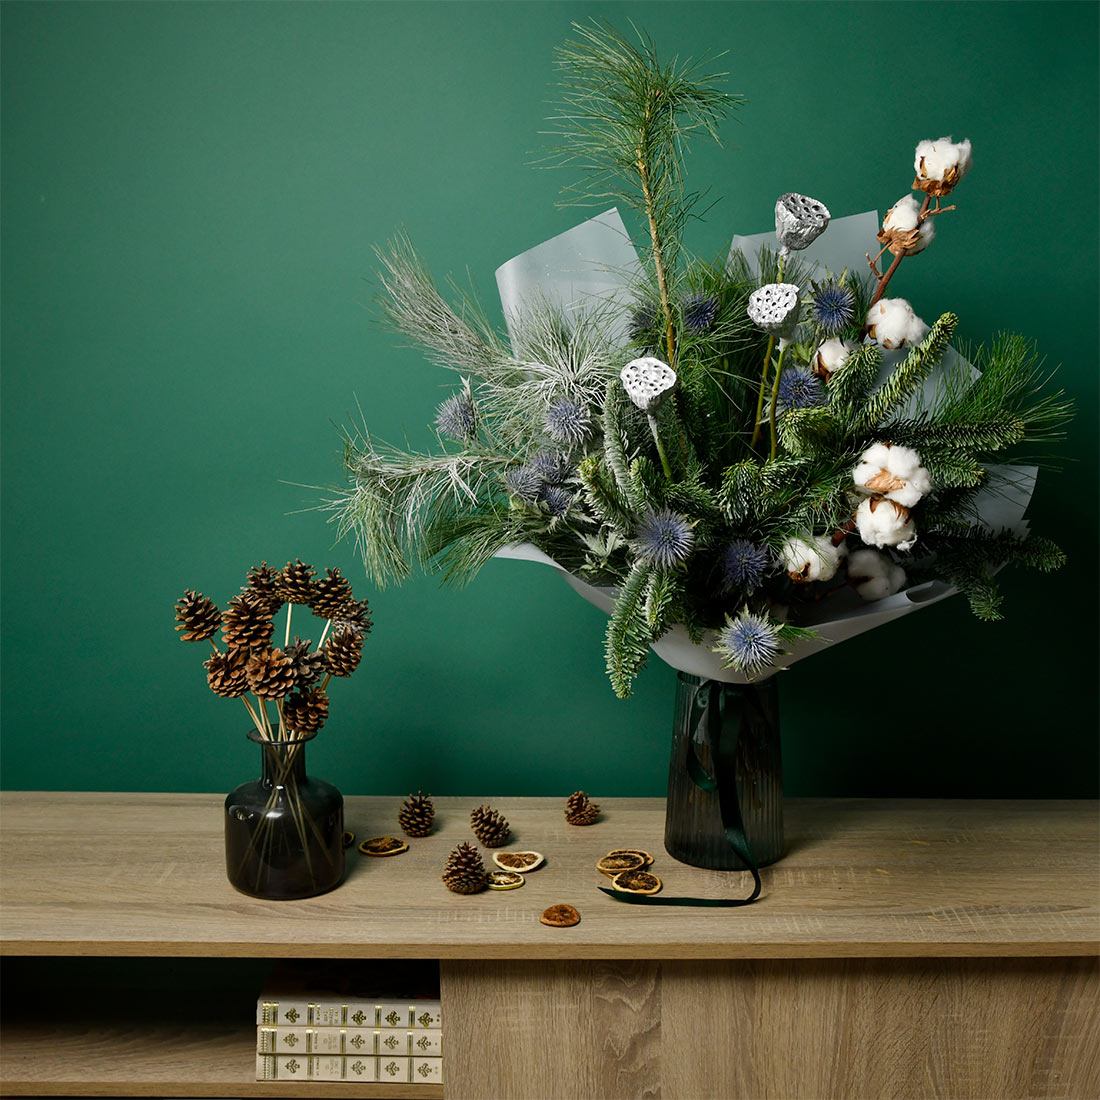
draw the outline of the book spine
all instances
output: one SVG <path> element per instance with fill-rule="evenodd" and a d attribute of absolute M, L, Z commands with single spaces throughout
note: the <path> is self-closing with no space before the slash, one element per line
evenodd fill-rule
<path fill-rule="evenodd" d="M 257 1004 L 256 1024 L 264 1026 L 437 1029 L 442 1026 L 440 1000 L 422 999 L 414 1001 L 344 1001 L 338 998 L 326 998 L 308 1001 L 261 998 Z"/>
<path fill-rule="evenodd" d="M 323 1027 L 266 1026 L 261 1024 L 257 1028 L 257 1053 L 372 1055 L 438 1057 L 442 1055 L 441 1029 L 374 1029 Z"/>
<path fill-rule="evenodd" d="M 416 1083 L 443 1084 L 442 1058 L 412 1057 L 276 1054 L 258 1053 L 256 1057 L 256 1079 L 261 1081 L 274 1080 L 307 1079 L 330 1081 L 356 1081 L 370 1082 L 393 1081 Z"/>

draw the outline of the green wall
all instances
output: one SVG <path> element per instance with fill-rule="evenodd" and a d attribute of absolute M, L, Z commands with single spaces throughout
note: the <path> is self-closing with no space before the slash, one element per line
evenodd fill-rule
<path fill-rule="evenodd" d="M 1097 13 L 1096 4 L 476 3 L 7 3 L 3 3 L 3 783 L 7 788 L 225 790 L 257 767 L 243 708 L 206 691 L 199 649 L 178 643 L 171 606 L 186 586 L 224 602 L 259 560 L 341 567 L 372 602 L 376 625 L 358 675 L 334 686 L 331 719 L 311 751 L 311 766 L 350 793 L 525 794 L 657 794 L 663 790 L 675 674 L 654 659 L 630 702 L 616 701 L 602 673 L 603 618 L 544 568 L 494 562 L 464 591 L 420 575 L 401 588 L 376 592 L 314 505 L 340 476 L 338 427 L 360 403 L 376 434 L 426 444 L 431 413 L 453 379 L 370 323 L 371 246 L 403 224 L 438 274 L 468 271 L 491 303 L 497 264 L 580 220 L 553 205 L 565 176 L 530 168 L 553 88 L 552 52 L 574 19 L 636 20 L 672 53 L 728 49 L 729 87 L 751 99 L 720 150 L 702 150 L 691 163 L 694 182 L 722 198 L 688 240 L 701 253 L 723 252 L 732 232 L 767 229 L 775 196 L 792 188 L 824 199 L 836 215 L 886 207 L 907 190 L 914 142 L 948 133 L 974 141 L 975 165 L 927 255 L 904 266 L 894 287 L 925 315 L 952 308 L 972 341 L 1008 325 L 1038 340 L 1081 410 L 1063 450 L 1072 461 L 1041 479 L 1032 519 L 1072 554 L 1060 574 L 1003 573 L 1009 619 L 979 624 L 958 598 L 820 655 L 782 678 L 786 790 L 795 795 L 1095 796 L 1096 749 Z"/>

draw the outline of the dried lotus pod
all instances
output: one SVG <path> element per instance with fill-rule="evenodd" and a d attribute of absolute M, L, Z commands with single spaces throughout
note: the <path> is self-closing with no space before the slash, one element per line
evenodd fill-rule
<path fill-rule="evenodd" d="M 677 375 L 666 363 L 654 357 L 643 357 L 631 361 L 620 371 L 620 377 L 625 390 L 635 406 L 647 413 L 653 413 L 661 404 L 676 385 Z"/>
<path fill-rule="evenodd" d="M 776 235 L 783 249 L 798 251 L 805 249 L 827 228 L 830 218 L 830 213 L 827 207 L 819 201 L 798 193 L 786 193 L 776 201 L 775 213 Z"/>
<path fill-rule="evenodd" d="M 434 806 L 429 796 L 424 796 L 419 790 L 415 796 L 411 794 L 403 802 L 398 814 L 398 822 L 401 828 L 407 835 L 415 837 L 425 837 L 431 833 L 434 817 Z"/>
<path fill-rule="evenodd" d="M 188 589 L 175 606 L 176 630 L 181 632 L 181 641 L 200 641 L 209 639 L 217 632 L 221 624 L 221 612 L 209 598 L 202 594 Z"/>
<path fill-rule="evenodd" d="M 506 819 L 497 811 L 487 806 L 481 805 L 472 812 L 470 818 L 471 827 L 481 843 L 488 848 L 494 848 L 501 847 L 506 844 L 510 835 L 510 827 Z"/>
<path fill-rule="evenodd" d="M 457 893 L 470 894 L 479 892 L 485 889 L 487 884 L 487 872 L 480 854 L 475 846 L 467 842 L 462 842 L 450 853 L 443 870 L 442 879 L 449 889 Z"/>
<path fill-rule="evenodd" d="M 755 324 L 766 332 L 781 337 L 789 337 L 793 332 L 798 320 L 800 297 L 799 287 L 795 284 L 783 283 L 769 283 L 759 288 L 750 295 L 747 310 L 749 317 Z"/>
<path fill-rule="evenodd" d="M 599 805 L 592 802 L 584 791 L 577 791 L 568 797 L 564 813 L 567 823 L 578 826 L 591 825 L 597 820 L 599 812 Z"/>

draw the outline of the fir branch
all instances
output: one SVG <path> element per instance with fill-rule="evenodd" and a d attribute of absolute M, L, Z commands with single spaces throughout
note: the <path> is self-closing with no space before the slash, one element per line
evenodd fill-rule
<path fill-rule="evenodd" d="M 619 490 L 637 507 L 645 508 L 633 495 L 634 491 L 630 470 L 631 463 L 635 457 L 627 426 L 628 411 L 635 408 L 628 399 L 619 378 L 607 382 L 602 417 L 604 455 L 608 466 L 614 477 Z"/>
<path fill-rule="evenodd" d="M 756 461 L 745 460 L 727 468 L 724 472 L 721 486 L 718 493 L 718 502 L 728 522 L 736 529 L 753 526 L 764 506 L 764 490 L 761 466 Z"/>
<path fill-rule="evenodd" d="M 652 510 L 656 511 L 664 506 L 664 498 L 662 481 L 656 467 L 644 456 L 640 456 L 632 462 L 629 470 L 631 489 L 631 498 L 640 505 L 639 511 Z"/>
<path fill-rule="evenodd" d="M 962 451 L 978 454 L 1003 450 L 1023 440 L 1027 434 L 1024 421 L 1009 413 L 1000 415 L 991 415 L 982 420 L 948 423 L 931 423 L 926 419 L 900 422 L 884 429 L 883 434 L 893 443 L 914 447 L 923 454 L 926 447 Z"/>
<path fill-rule="evenodd" d="M 843 365 L 833 372 L 828 382 L 827 390 L 828 400 L 831 406 L 841 408 L 850 414 L 855 412 L 863 401 L 879 374 L 882 362 L 881 352 L 876 343 L 867 342 L 854 351 Z"/>
<path fill-rule="evenodd" d="M 632 681 L 646 661 L 652 635 L 648 628 L 645 609 L 649 583 L 655 571 L 652 567 L 635 562 L 616 600 L 615 607 L 606 631 L 605 648 L 608 674 L 617 696 L 624 699 L 630 696 Z"/>
<path fill-rule="evenodd" d="M 578 472 L 585 489 L 586 500 L 596 516 L 611 527 L 624 534 L 629 534 L 635 523 L 629 500 L 620 490 L 613 476 L 609 475 L 596 455 L 588 455 L 580 464 Z"/>
<path fill-rule="evenodd" d="M 655 639 L 665 633 L 676 618 L 683 591 L 682 572 L 657 571 L 650 579 L 646 589 L 644 612 L 651 638 Z"/>

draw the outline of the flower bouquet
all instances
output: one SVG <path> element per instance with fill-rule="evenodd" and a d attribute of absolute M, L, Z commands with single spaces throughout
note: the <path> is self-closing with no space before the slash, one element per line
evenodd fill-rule
<path fill-rule="evenodd" d="M 905 299 L 886 296 L 903 260 L 926 252 L 972 162 L 970 142 L 920 141 L 911 190 L 879 221 L 877 213 L 834 219 L 822 201 L 790 192 L 775 203 L 775 235 L 735 238 L 729 255 L 711 263 L 686 254 L 682 234 L 696 198 L 686 188 L 682 160 L 694 137 L 717 138 L 718 122 L 741 103 L 697 64 L 662 63 L 650 41 L 632 42 L 609 27 L 574 25 L 575 38 L 559 51 L 565 97 L 556 119 L 563 144 L 554 159 L 585 174 L 568 192 L 577 203 L 623 206 L 637 215 L 640 231 L 632 237 L 615 208 L 504 264 L 497 272 L 508 335 L 500 334 L 473 297 L 447 301 L 404 235 L 378 250 L 383 320 L 460 377 L 456 389 L 435 411 L 439 450 L 425 455 L 386 447 L 364 430 L 346 438 L 347 489 L 330 502 L 342 531 L 355 534 L 368 571 L 379 583 L 404 577 L 415 560 L 464 581 L 496 554 L 549 562 L 584 596 L 608 610 L 605 658 L 613 690 L 626 697 L 651 648 L 682 673 L 672 771 L 692 777 L 688 788 L 712 822 L 688 822 L 687 834 L 715 834 L 706 850 L 669 851 L 707 866 L 755 867 L 783 853 L 774 812 L 754 825 L 743 818 L 777 776 L 753 777 L 754 761 L 778 770 L 773 674 L 810 653 L 961 590 L 981 619 L 1001 617 L 995 571 L 1009 563 L 1053 570 L 1064 557 L 1051 541 L 1029 533 L 1023 515 L 1034 486 L 1035 469 L 1004 465 L 1013 447 L 1056 439 L 1070 411 L 1060 395 L 1042 395 L 1042 367 L 1028 341 L 1010 334 L 960 355 L 950 344 L 959 320 L 948 311 L 927 325 Z"/>
<path fill-rule="evenodd" d="M 226 870 L 231 883 L 245 894 L 276 899 L 308 897 L 336 887 L 344 878 L 342 794 L 332 785 L 306 775 L 304 746 L 324 726 L 329 710 L 328 687 L 332 677 L 349 677 L 361 661 L 363 639 L 372 627 L 367 600 L 355 601 L 349 583 L 336 568 L 318 580 L 312 567 L 297 560 L 278 571 L 263 563 L 249 571 L 247 584 L 222 612 L 208 597 L 189 589 L 175 606 L 177 627 L 183 642 L 209 641 L 214 652 L 204 663 L 209 687 L 217 696 L 241 699 L 253 724 L 248 737 L 262 748 L 262 778 L 240 785 L 225 799 Z M 310 640 L 290 639 L 294 605 L 302 605 L 325 622 L 316 649 Z M 286 604 L 283 646 L 274 645 L 276 616 Z M 224 650 L 213 640 L 220 629 Z"/>

